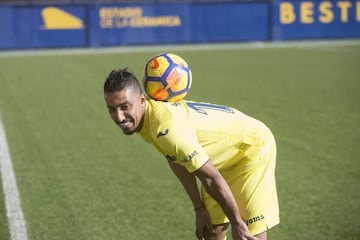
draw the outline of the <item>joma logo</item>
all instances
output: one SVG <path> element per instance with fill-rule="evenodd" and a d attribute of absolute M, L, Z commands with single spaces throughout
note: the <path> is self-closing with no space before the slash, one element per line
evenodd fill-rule
<path fill-rule="evenodd" d="M 257 216 L 253 218 L 246 220 L 245 221 L 246 225 L 252 224 L 254 223 L 262 220 L 266 218 L 262 215 L 258 216 Z"/>

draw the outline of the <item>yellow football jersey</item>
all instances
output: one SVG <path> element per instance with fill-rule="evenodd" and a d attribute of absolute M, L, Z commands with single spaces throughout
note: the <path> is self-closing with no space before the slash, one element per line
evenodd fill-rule
<path fill-rule="evenodd" d="M 146 141 L 152 144 L 168 159 L 184 166 L 189 172 L 193 172 L 198 169 L 210 159 L 216 168 L 224 170 L 236 164 L 243 162 L 248 164 L 249 160 L 257 158 L 264 147 L 274 140 L 271 131 L 261 122 L 233 108 L 220 105 L 190 101 L 170 102 L 155 101 L 147 98 L 145 119 L 140 134 Z"/>

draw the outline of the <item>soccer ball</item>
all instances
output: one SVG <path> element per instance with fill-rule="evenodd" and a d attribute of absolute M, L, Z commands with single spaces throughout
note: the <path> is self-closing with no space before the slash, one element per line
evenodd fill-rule
<path fill-rule="evenodd" d="M 171 53 L 164 53 L 155 56 L 150 59 L 146 64 L 144 68 L 143 75 L 143 86 L 146 93 L 149 97 L 155 100 L 171 102 L 179 101 L 185 97 L 190 89 L 192 81 L 192 76 L 190 68 L 186 61 L 178 55 Z"/>

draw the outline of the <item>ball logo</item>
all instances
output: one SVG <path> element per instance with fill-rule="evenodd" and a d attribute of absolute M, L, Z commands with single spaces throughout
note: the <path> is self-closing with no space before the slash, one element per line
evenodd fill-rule
<path fill-rule="evenodd" d="M 157 59 L 157 58 L 154 57 L 152 60 L 153 60 L 153 66 L 150 68 L 155 69 L 159 68 L 159 63 Z"/>

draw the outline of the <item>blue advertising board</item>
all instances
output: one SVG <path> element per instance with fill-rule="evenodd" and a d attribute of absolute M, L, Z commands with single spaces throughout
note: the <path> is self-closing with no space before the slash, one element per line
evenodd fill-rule
<path fill-rule="evenodd" d="M 313 39 L 334 38 L 353 38 L 360 37 L 360 1 L 354 0 L 325 0 L 321 1 L 297 0 L 276 0 L 273 4 L 273 40 Z"/>
<path fill-rule="evenodd" d="M 12 17 L 12 7 L 4 6 L 5 7 L 0 6 L 0 49 L 3 48 L 13 48 L 14 46 L 13 41 L 12 41 L 14 37 L 14 33 L 12 25 L 12 21 L 11 23 L 10 20 Z"/>
<path fill-rule="evenodd" d="M 85 46 L 87 42 L 86 35 L 86 30 L 85 15 L 86 17 L 85 7 L 77 6 L 59 6 L 55 7 L 51 6 L 15 6 L 13 7 L 6 7 L 0 8 L 0 31 L 1 35 L 0 39 L 0 48 L 36 48 L 59 47 L 68 47 Z"/>
<path fill-rule="evenodd" d="M 257 1 L 193 2 L 192 1 L 167 3 L 126 3 L 110 4 L 92 3 L 81 5 L 0 5 L 0 49 L 51 48 L 76 47 L 90 47 L 132 45 L 157 44 L 200 43 L 251 41 L 268 41 L 306 39 L 343 38 L 360 38 L 360 0 L 276 0 L 270 1 L 261 0 Z"/>
<path fill-rule="evenodd" d="M 231 3 L 221 4 L 217 3 L 209 4 L 179 3 L 165 4 L 126 4 L 99 5 L 92 9 L 90 15 L 90 46 L 124 45 L 135 44 L 145 44 L 203 42 L 207 42 L 257 40 L 269 40 L 269 32 L 268 25 L 269 13 L 267 4 L 261 3 Z"/>

